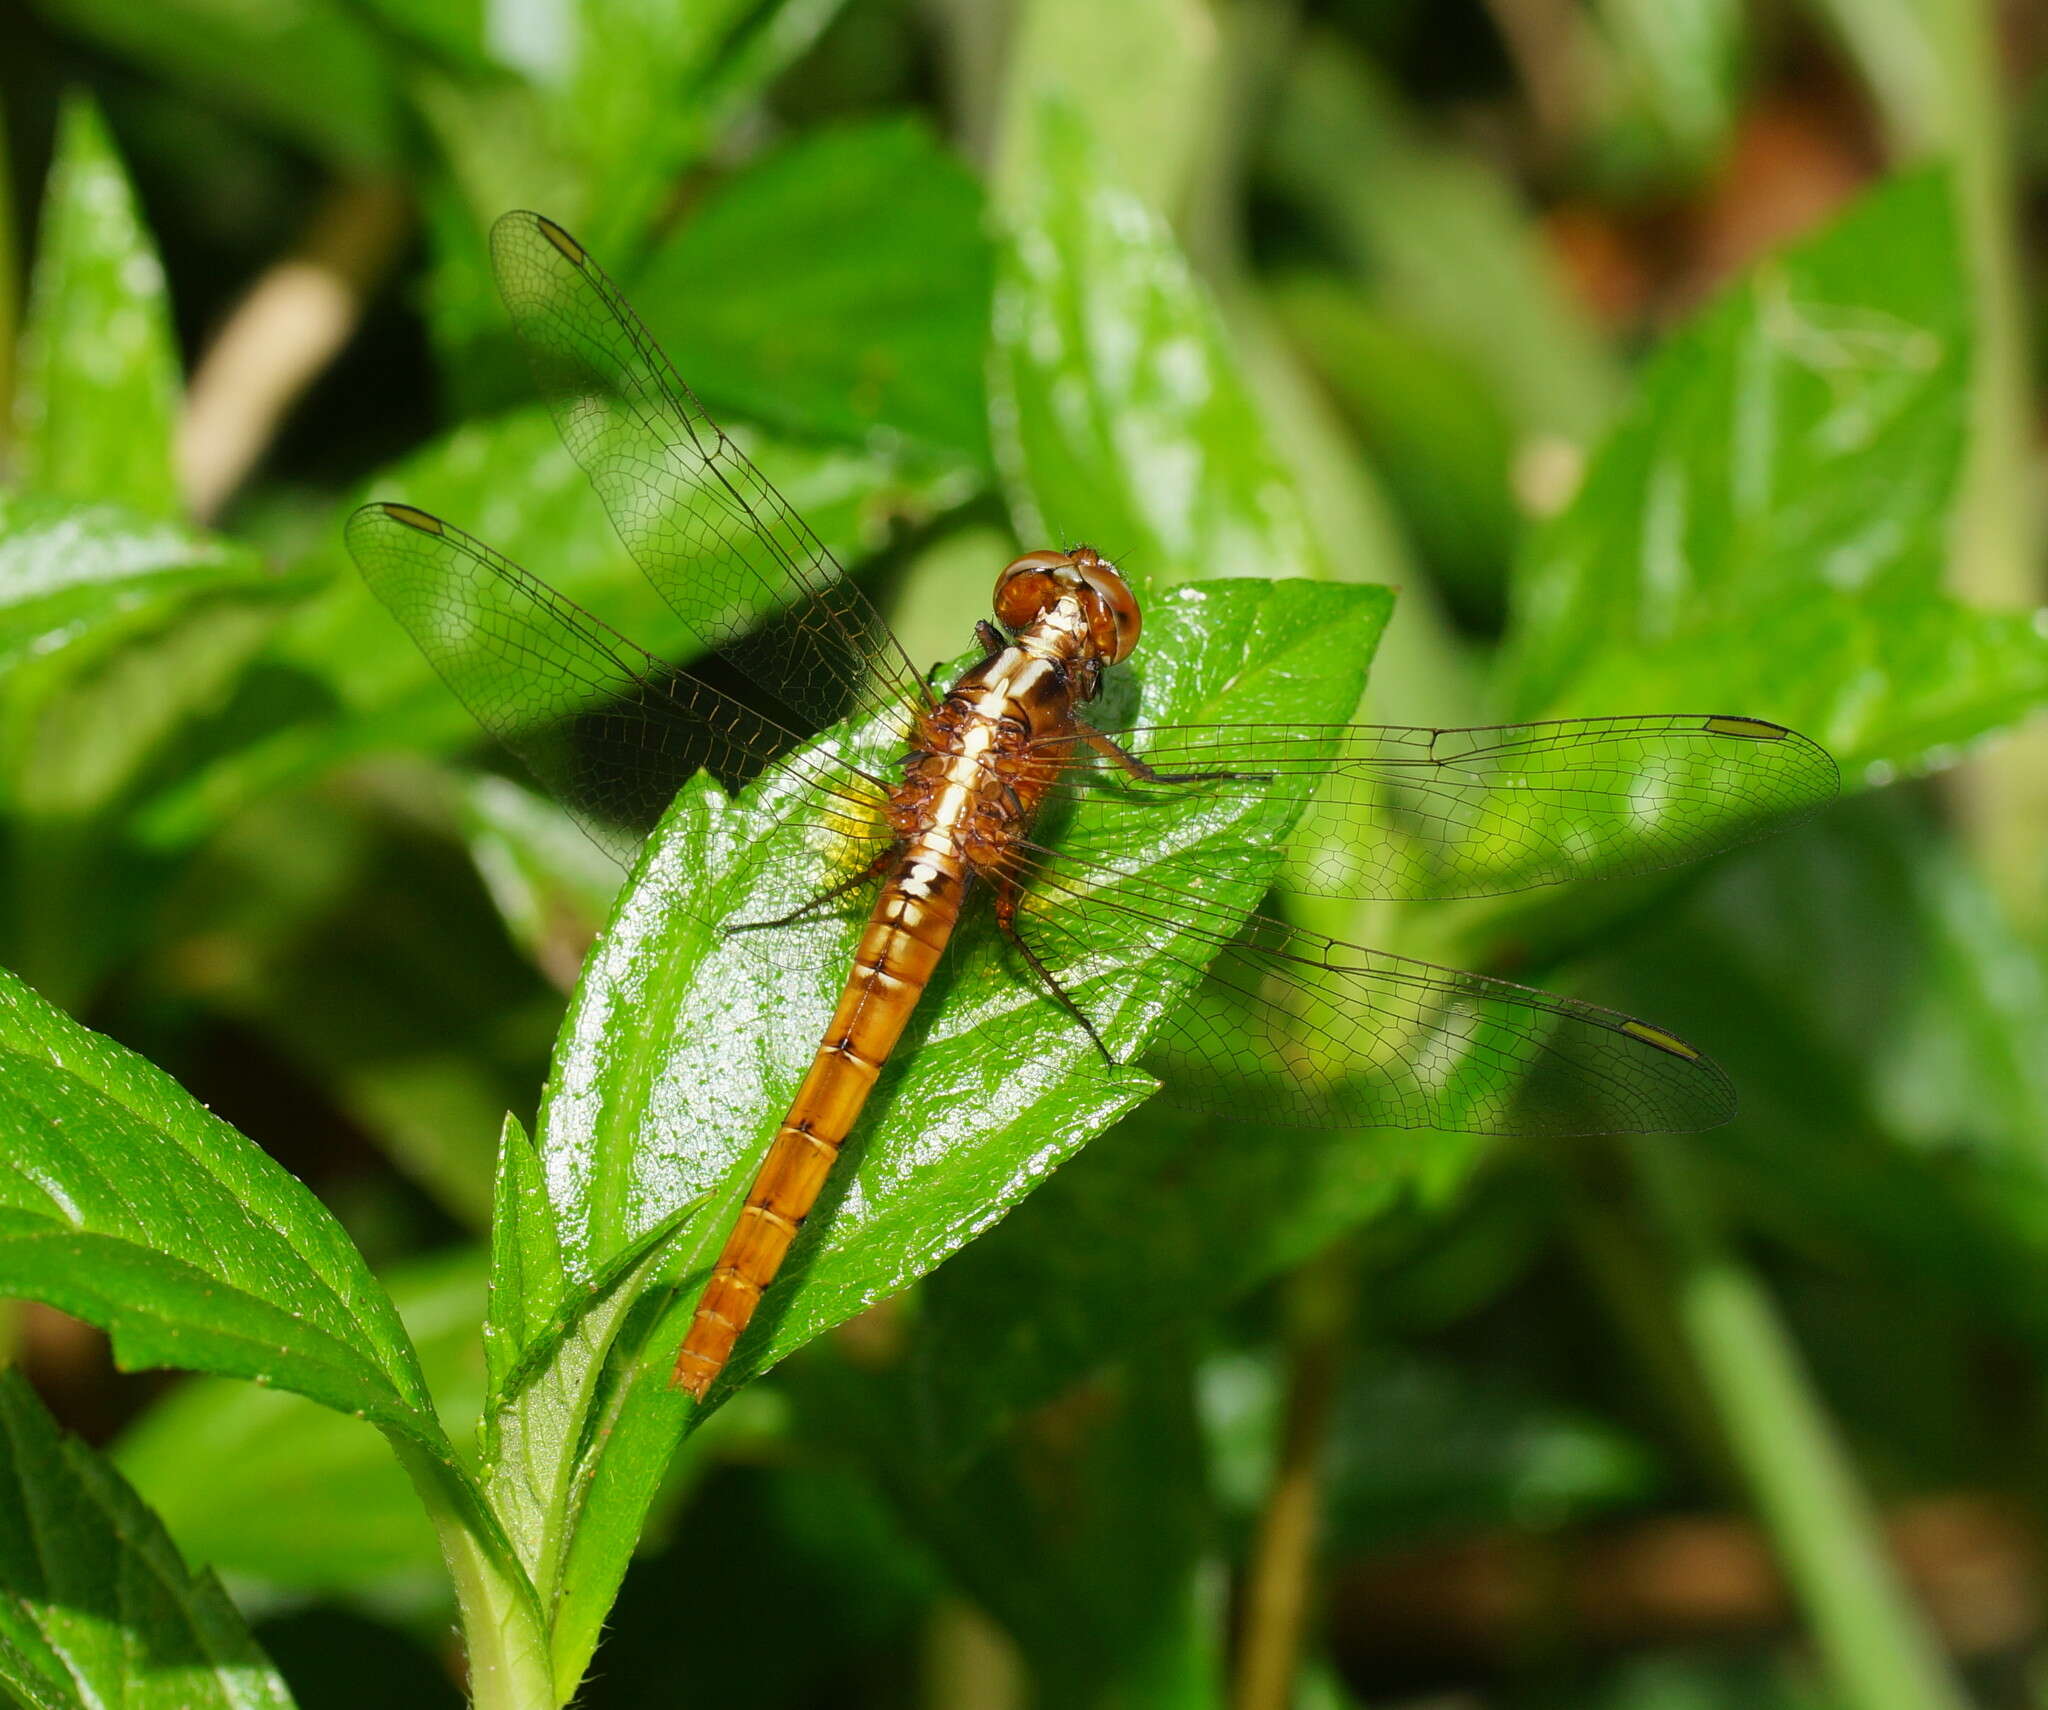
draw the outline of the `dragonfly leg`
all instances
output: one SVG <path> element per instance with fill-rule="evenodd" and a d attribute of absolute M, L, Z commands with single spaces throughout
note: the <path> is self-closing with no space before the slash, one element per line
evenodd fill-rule
<path fill-rule="evenodd" d="M 755 921 L 728 923 L 722 929 L 727 936 L 790 925 L 819 913 L 846 894 L 884 875 L 901 854 L 902 845 L 893 843 L 883 849 L 866 868 L 839 882 L 804 904 L 780 917 Z"/>
<path fill-rule="evenodd" d="M 1114 765 L 1145 783 L 1156 784 L 1175 784 L 1230 780 L 1271 782 L 1271 774 L 1223 770 L 1183 773 L 1161 773 L 1116 742 L 1114 738 L 1077 719 L 1074 723 L 1075 733 L 1080 739 Z"/>
<path fill-rule="evenodd" d="M 995 881 L 994 914 L 999 928 L 1022 955 L 1036 977 L 1049 993 L 1079 1024 L 1110 1067 L 1121 1067 L 1089 1017 L 1064 987 L 1043 959 L 1024 937 L 1016 922 L 1016 914 L 1022 888 L 1013 879 L 1000 875 Z"/>

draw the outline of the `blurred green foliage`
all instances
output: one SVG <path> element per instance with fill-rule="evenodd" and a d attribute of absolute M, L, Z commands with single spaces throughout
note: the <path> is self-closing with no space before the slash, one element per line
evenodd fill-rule
<path fill-rule="evenodd" d="M 1234 1675 L 1263 1629 L 1279 1493 L 1309 1493 L 1301 1705 L 1472 1703 L 1636 1710 L 2035 1704 L 2048 1264 L 2048 786 L 2021 726 L 2048 701 L 2021 246 L 2048 152 L 2004 149 L 2004 102 L 2040 117 L 2048 68 L 1992 54 L 1989 4 L 1523 4 L 813 0 L 39 0 L 0 22 L 6 140 L 0 376 L 0 1258 L 27 1383 L 0 1384 L 0 1693 L 29 1706 L 391 1702 L 519 1704 L 1277 1706 Z M 743 1190 L 748 1148 L 803 1070 L 844 921 L 824 919 L 772 970 L 713 927 L 799 898 L 800 869 L 760 795 L 685 789 L 627 885 L 501 763 L 347 562 L 340 520 L 371 495 L 441 511 L 662 652 L 686 646 L 531 395 L 491 284 L 484 232 L 521 205 L 568 224 L 616 276 L 684 377 L 902 630 L 918 666 L 958 655 L 1014 547 L 1095 540 L 1147 594 L 1146 707 L 1174 718 L 1411 722 L 1698 710 L 1783 720 L 1835 751 L 1853 797 L 1797 833 L 1684 872 L 1419 911 L 1293 904 L 1324 930 L 1625 1005 L 1709 1045 L 1743 1090 L 1737 1123 L 1693 1140 L 1523 1148 L 1434 1132 L 1308 1134 L 1151 1108 L 970 932 L 704 1427 L 665 1382 L 692 1272 Z M 360 317 L 215 518 L 184 499 L 196 397 L 295 254 L 361 293 Z M 1718 1556 L 1671 1555 L 1670 1606 L 1580 1564 L 1693 1519 L 1784 1567 L 1736 1616 L 1700 1616 Z M 1938 1620 L 1899 1599 L 1872 1519 L 1941 1496 L 2000 1523 L 1924 1560 Z M 371 260 L 364 199 L 398 193 L 413 223 L 394 260 Z M 1129 976 L 1127 1037 L 1176 995 L 1157 962 Z M 1131 859 L 1170 864 L 1220 827 L 1189 816 Z M 1460 1567 L 1509 1561 L 1507 1610 Z M 1252 860 L 1223 874 L 1242 906 L 1274 876 Z M 145 1392 L 113 1367 L 203 1374 Z"/>

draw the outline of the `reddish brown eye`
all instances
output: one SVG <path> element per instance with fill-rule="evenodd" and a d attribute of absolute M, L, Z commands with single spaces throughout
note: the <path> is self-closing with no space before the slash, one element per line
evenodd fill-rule
<path fill-rule="evenodd" d="M 1093 645 L 1109 664 L 1126 660 L 1136 644 L 1142 623 L 1136 599 L 1115 565 L 1085 545 L 1067 553 L 1041 549 L 1017 557 L 999 576 L 994 593 L 994 609 L 999 622 L 1014 631 L 1026 627 L 1062 597 L 1082 596 Z"/>
<path fill-rule="evenodd" d="M 1119 663 L 1128 658 L 1135 647 L 1141 631 L 1141 612 L 1133 591 L 1112 562 L 1090 554 L 1081 564 L 1082 574 L 1089 587 L 1100 595 L 1112 624 L 1112 637 L 1097 637 L 1110 663 Z"/>
<path fill-rule="evenodd" d="M 1011 630 L 1020 630 L 1033 621 L 1062 591 L 1054 573 L 1070 567 L 1072 559 L 1069 554 L 1047 550 L 1028 552 L 1012 561 L 999 576 L 994 590 L 993 607 L 998 621 Z"/>

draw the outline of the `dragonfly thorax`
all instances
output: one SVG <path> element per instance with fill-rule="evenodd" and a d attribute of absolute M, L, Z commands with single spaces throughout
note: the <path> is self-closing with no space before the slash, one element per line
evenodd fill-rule
<path fill-rule="evenodd" d="M 1012 632 L 1024 630 L 1064 597 L 1078 598 L 1086 618 L 1090 643 L 1106 665 L 1126 660 L 1138 641 L 1142 617 L 1135 597 L 1117 567 L 1090 547 L 1080 546 L 1067 553 L 1041 549 L 1015 559 L 999 576 L 993 596 L 997 619 Z"/>

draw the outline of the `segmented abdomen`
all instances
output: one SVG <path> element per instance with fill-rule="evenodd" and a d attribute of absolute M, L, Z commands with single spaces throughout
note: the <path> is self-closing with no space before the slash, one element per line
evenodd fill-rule
<path fill-rule="evenodd" d="M 890 1052 L 895 1046 L 959 918 L 965 870 L 956 859 L 935 860 L 927 847 L 905 858 L 885 886 L 872 912 L 831 1025 L 757 1175 L 698 1305 L 677 1357 L 674 1382 L 700 1401 L 725 1365 L 818 1195 Z"/>

